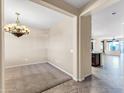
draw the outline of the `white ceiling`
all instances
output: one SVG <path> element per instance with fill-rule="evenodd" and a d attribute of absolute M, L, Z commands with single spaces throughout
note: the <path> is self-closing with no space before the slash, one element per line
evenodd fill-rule
<path fill-rule="evenodd" d="M 79 8 L 84 5 L 90 1 L 92 0 L 63 0 L 66 2 L 77 8 Z"/>
<path fill-rule="evenodd" d="M 28 0 L 5 0 L 5 24 L 10 23 L 11 23 L 15 22 L 16 18 L 15 12 L 19 12 L 21 14 L 20 19 L 21 23 L 25 25 L 39 29 L 48 29 L 52 26 L 56 24 L 62 20 L 64 20 L 62 19 L 66 16 L 64 15 L 59 13 L 53 10 L 51 10 L 47 8 L 34 3 Z"/>
<path fill-rule="evenodd" d="M 93 14 L 92 19 L 92 35 L 95 37 L 121 37 L 123 36 L 124 38 L 124 0 L 121 0 L 121 1 L 101 11 L 97 13 Z M 116 15 L 112 15 L 112 12 L 116 12 L 117 13 Z"/>

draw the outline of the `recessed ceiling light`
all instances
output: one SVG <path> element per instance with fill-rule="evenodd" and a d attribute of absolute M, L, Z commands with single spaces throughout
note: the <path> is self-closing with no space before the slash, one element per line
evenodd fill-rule
<path fill-rule="evenodd" d="M 116 12 L 112 12 L 112 15 L 116 15 L 117 13 Z"/>

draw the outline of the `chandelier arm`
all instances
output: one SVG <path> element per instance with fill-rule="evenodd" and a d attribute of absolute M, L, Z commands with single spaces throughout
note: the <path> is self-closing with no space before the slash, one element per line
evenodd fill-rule
<path fill-rule="evenodd" d="M 17 17 L 16 22 L 17 25 L 20 25 L 19 16 L 21 15 L 18 13 L 16 13 Z"/>

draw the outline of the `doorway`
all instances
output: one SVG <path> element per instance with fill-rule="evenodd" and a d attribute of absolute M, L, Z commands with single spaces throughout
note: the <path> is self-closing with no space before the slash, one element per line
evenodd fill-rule
<path fill-rule="evenodd" d="M 122 8 L 124 3 L 123 1 L 120 1 L 116 3 L 96 13 L 92 14 L 92 41 L 94 44 L 93 48 L 94 48 L 92 52 L 92 59 L 95 59 L 96 65 L 94 66 L 93 64 L 92 68 L 92 72 L 95 77 L 96 78 L 102 80 L 100 81 L 105 81 L 105 83 L 113 87 L 115 86 L 121 89 L 123 89 L 122 87 L 123 83 L 122 83 L 124 75 L 124 62 L 123 57 L 124 59 L 123 52 L 123 39 L 124 39 L 123 35 L 124 31 L 123 26 L 123 12 Z M 93 60 L 92 61 L 93 63 Z M 120 78 L 121 77 L 123 78 Z M 112 82 L 114 83 L 111 83 Z"/>
<path fill-rule="evenodd" d="M 77 32 L 77 22 L 77 18 L 75 15 L 71 14 L 69 16 L 69 12 L 67 15 L 61 12 L 59 12 L 53 9 L 50 9 L 41 5 L 40 5 L 28 0 L 24 0 L 22 3 L 22 0 L 6 0 L 6 2 L 4 2 L 5 8 L 6 11 L 4 11 L 6 15 L 5 20 L 4 19 L 5 24 L 14 23 L 15 21 L 15 12 L 20 12 L 21 16 L 20 19 L 21 23 L 29 27 L 31 31 L 29 35 L 25 35 L 19 38 L 15 37 L 13 34 L 9 33 L 3 33 L 5 34 L 3 38 L 5 38 L 5 61 L 4 69 L 6 69 L 5 74 L 5 84 L 6 92 L 26 92 L 24 91 L 33 92 L 41 92 L 47 89 L 62 83 L 73 78 L 77 76 L 77 67 L 76 69 L 77 63 Z M 51 28 L 44 29 L 38 29 L 44 25 L 45 26 L 47 25 L 45 24 L 42 25 L 41 23 L 39 27 L 36 25 L 43 22 L 43 23 L 50 22 L 47 24 L 51 25 Z M 54 19 L 60 21 L 54 21 L 56 24 L 55 26 L 49 21 L 52 20 L 52 23 Z M 15 6 L 12 6 L 14 2 Z M 9 18 L 11 19 L 12 17 L 12 20 L 8 20 Z M 32 10 L 33 12 L 35 14 L 32 14 Z M 30 15 L 30 17 L 28 16 L 26 15 Z M 55 18 L 51 18 L 54 16 Z"/>

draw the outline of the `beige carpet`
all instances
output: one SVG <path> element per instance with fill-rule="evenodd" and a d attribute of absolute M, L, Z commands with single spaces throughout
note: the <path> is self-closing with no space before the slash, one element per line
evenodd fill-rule
<path fill-rule="evenodd" d="M 64 73 L 59 70 L 55 68 L 51 65 L 47 63 L 41 63 L 43 64 L 32 65 L 19 67 L 11 68 L 5 70 L 5 83 L 6 93 L 41 93 L 41 92 L 56 86 L 67 81 L 71 79 L 71 77 L 70 77 Z"/>

